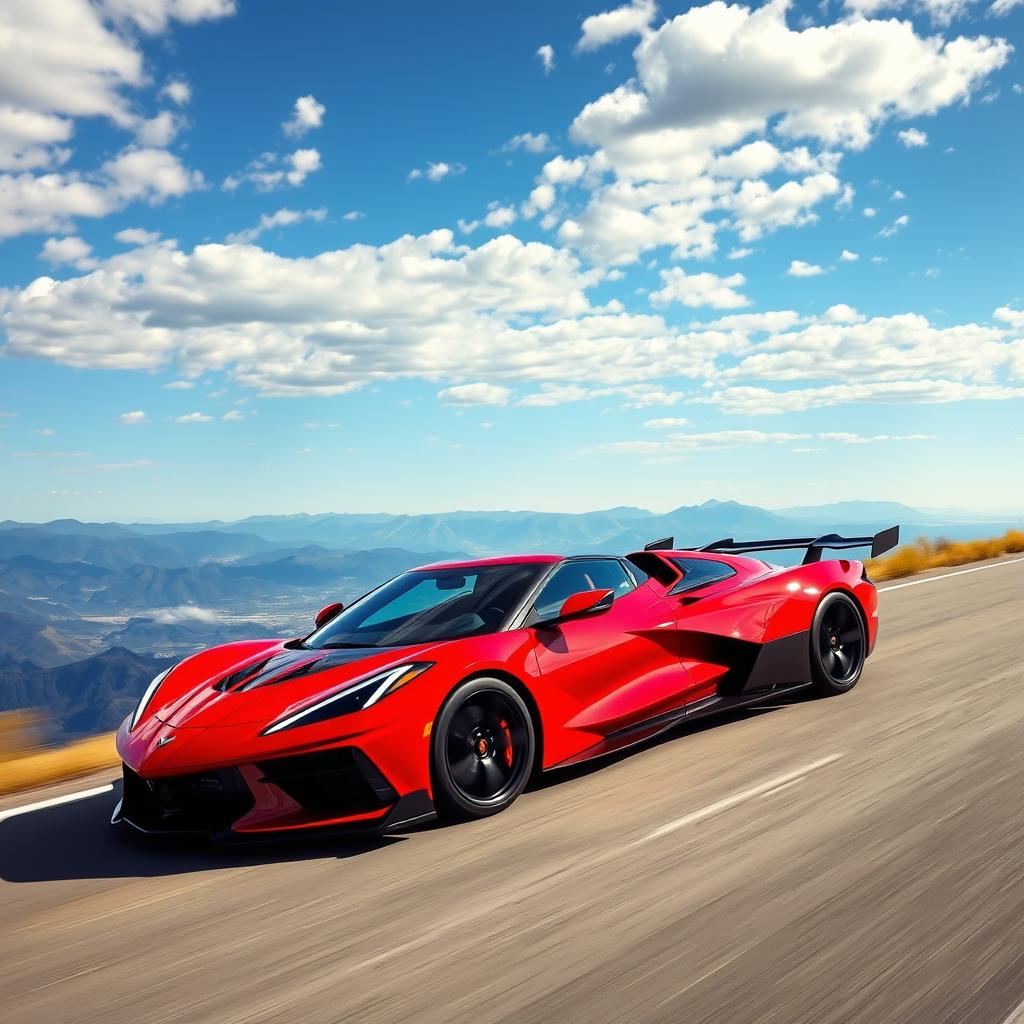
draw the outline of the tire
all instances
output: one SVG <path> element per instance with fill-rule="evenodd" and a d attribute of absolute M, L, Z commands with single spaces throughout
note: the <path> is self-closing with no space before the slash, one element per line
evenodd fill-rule
<path fill-rule="evenodd" d="M 810 659 L 814 692 L 821 696 L 831 696 L 847 692 L 855 686 L 862 674 L 866 653 L 866 631 L 863 617 L 854 601 L 844 593 L 835 592 L 826 596 L 819 604 L 813 619 L 810 640 Z"/>
<path fill-rule="evenodd" d="M 529 709 L 515 689 L 503 681 L 491 677 L 467 680 L 453 690 L 446 699 L 435 721 L 431 744 L 431 768 L 435 805 L 440 817 L 452 820 L 466 820 L 486 817 L 504 810 L 511 805 L 524 789 L 530 777 L 535 753 L 535 733 Z"/>

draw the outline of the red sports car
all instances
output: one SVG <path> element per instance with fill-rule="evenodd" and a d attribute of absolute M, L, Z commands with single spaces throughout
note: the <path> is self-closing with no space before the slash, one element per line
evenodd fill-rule
<path fill-rule="evenodd" d="M 201 832 L 219 840 L 333 828 L 395 831 L 435 817 L 477 818 L 504 810 L 518 797 L 533 773 L 594 758 L 644 740 L 685 720 L 809 688 L 824 695 L 848 692 L 857 682 L 877 635 L 877 592 L 858 560 L 822 557 L 824 550 L 870 546 L 875 557 L 898 540 L 897 527 L 871 537 L 825 537 L 757 542 L 720 541 L 695 550 L 675 548 L 670 538 L 625 557 L 530 555 L 435 564 L 405 572 L 346 607 L 333 603 L 317 614 L 314 632 L 300 639 L 231 643 L 194 655 L 155 678 L 116 736 L 125 780 L 115 818 L 146 832 Z M 787 548 L 807 548 L 801 566 L 777 567 L 751 554 Z"/>

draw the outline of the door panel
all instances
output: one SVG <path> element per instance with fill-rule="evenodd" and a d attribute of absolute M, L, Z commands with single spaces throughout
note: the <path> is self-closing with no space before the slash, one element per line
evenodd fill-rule
<path fill-rule="evenodd" d="M 687 701 L 693 682 L 677 654 L 675 610 L 649 586 L 645 585 L 617 598 L 609 610 L 549 627 L 535 627 L 538 665 L 544 686 L 558 687 L 577 703 L 579 709 L 566 726 L 604 734 L 678 707 Z"/>

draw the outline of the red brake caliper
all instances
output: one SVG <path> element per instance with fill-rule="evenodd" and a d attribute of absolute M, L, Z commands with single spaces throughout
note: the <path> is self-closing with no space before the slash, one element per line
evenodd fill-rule
<path fill-rule="evenodd" d="M 513 749 L 511 733 L 506 721 L 501 719 L 501 726 L 504 732 L 506 745 L 504 753 L 504 757 L 507 767 L 511 768 L 513 760 Z"/>

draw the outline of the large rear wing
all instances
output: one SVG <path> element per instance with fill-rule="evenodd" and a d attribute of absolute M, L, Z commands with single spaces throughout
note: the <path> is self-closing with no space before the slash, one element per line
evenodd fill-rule
<path fill-rule="evenodd" d="M 850 549 L 871 546 L 871 558 L 876 558 L 895 547 L 899 541 L 899 525 L 869 536 L 843 537 L 834 533 L 816 537 L 776 539 L 759 541 L 736 541 L 731 538 L 719 540 L 692 550 L 738 554 L 745 554 L 755 552 L 807 548 L 802 565 L 820 561 L 825 550 Z M 650 542 L 643 550 L 686 550 L 674 548 L 674 538 L 669 537 Z"/>

